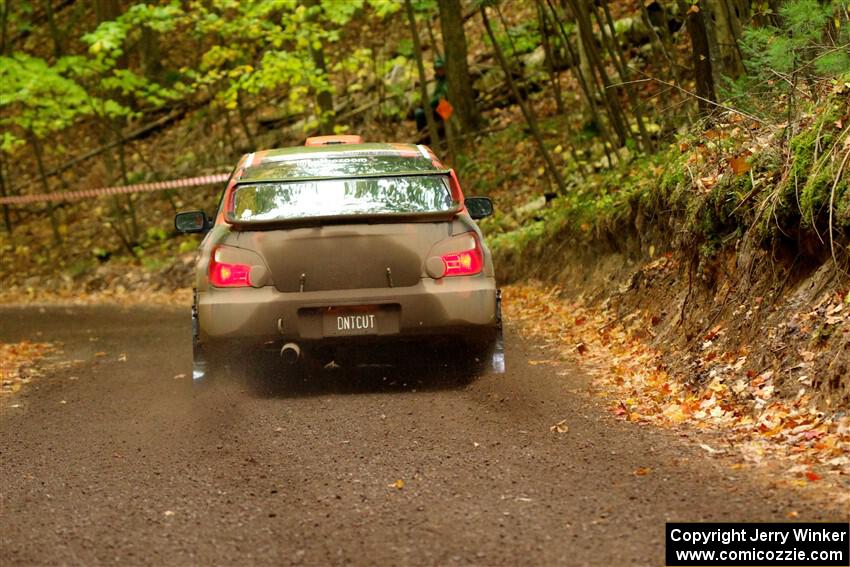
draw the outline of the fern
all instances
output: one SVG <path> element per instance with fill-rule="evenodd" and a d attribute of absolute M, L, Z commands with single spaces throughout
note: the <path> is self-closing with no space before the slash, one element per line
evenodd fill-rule
<path fill-rule="evenodd" d="M 778 10 L 777 24 L 759 27 L 751 26 L 744 31 L 740 45 L 748 75 L 728 84 L 726 94 L 740 106 L 765 116 L 786 117 L 789 112 L 789 107 L 801 92 L 809 98 L 817 99 L 820 82 L 834 79 L 850 71 L 850 25 L 844 5 L 847 0 L 835 0 L 824 2 L 816 0 L 786 0 Z"/>

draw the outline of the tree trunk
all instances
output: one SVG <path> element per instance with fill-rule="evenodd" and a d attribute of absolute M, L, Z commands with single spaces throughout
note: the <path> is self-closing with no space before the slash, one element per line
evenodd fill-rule
<path fill-rule="evenodd" d="M 49 33 L 53 42 L 53 46 L 54 56 L 57 60 L 63 56 L 64 52 L 62 41 L 62 35 L 56 25 L 53 8 L 53 0 L 43 0 L 47 19 Z"/>
<path fill-rule="evenodd" d="M 137 256 L 133 241 L 125 220 L 125 212 L 118 195 L 112 195 L 111 197 L 114 221 L 109 220 L 109 225 L 114 231 L 131 256 Z M 116 166 L 112 152 L 106 151 L 103 155 L 103 160 L 106 172 L 108 183 L 118 183 L 119 177 L 115 175 Z M 112 134 L 116 129 L 112 119 L 104 117 L 102 119 L 101 144 L 105 144 L 112 136 Z"/>
<path fill-rule="evenodd" d="M 376 96 L 375 106 L 376 110 L 376 114 L 373 119 L 377 123 L 382 123 L 384 118 L 383 113 L 383 107 L 384 97 L 383 92 L 384 82 L 377 79 L 380 76 L 379 71 L 380 66 L 379 62 L 379 58 L 381 54 L 381 49 L 379 45 L 373 44 L 370 48 L 372 67 L 371 71 L 376 80 L 374 91 Z"/>
<path fill-rule="evenodd" d="M 411 33 L 419 78 L 421 104 L 424 111 L 430 138 L 431 147 L 439 152 L 439 135 L 435 119 L 428 103 L 428 95 L 426 71 L 424 65 L 416 20 L 411 0 L 405 0 L 405 6 Z"/>
<path fill-rule="evenodd" d="M 450 101 L 464 131 L 472 131 L 477 128 L 481 120 L 476 104 L 467 62 L 467 47 L 463 24 L 460 0 L 438 0 L 440 19 L 445 57 L 446 74 Z"/>
<path fill-rule="evenodd" d="M 324 135 L 333 133 L 335 123 L 334 113 L 333 95 L 329 88 L 316 91 L 316 101 L 319 111 L 319 132 Z M 312 44 L 315 38 L 311 37 L 308 49 L 314 66 L 320 72 L 322 76 L 327 77 L 327 72 L 324 49 L 321 45 L 315 49 Z M 319 0 L 304 0 L 303 5 L 309 9 L 320 5 Z M 311 12 L 310 19 L 315 20 L 315 12 Z"/>
<path fill-rule="evenodd" d="M 637 123 L 643 149 L 650 152 L 652 148 L 651 141 L 645 127 L 643 114 L 634 92 L 633 86 L 630 82 L 630 75 L 617 38 L 614 24 L 608 4 L 608 0 L 603 0 L 602 5 L 605 18 L 604 22 L 595 7 L 590 6 L 599 25 L 600 33 L 618 72 L 619 77 L 627 96 Z"/>
<path fill-rule="evenodd" d="M 505 36 L 509 43 L 511 48 L 511 56 L 517 59 L 519 55 L 516 46 L 510 33 L 510 29 L 508 23 L 505 18 L 499 6 L 499 2 L 493 2 L 492 5 L 493 9 L 495 10 L 500 23 L 505 32 Z"/>
<path fill-rule="evenodd" d="M 118 0 L 94 0 L 95 13 L 98 22 L 111 21 L 116 19 L 121 13 L 120 6 Z"/>
<path fill-rule="evenodd" d="M 37 168 L 44 193 L 50 193 L 50 189 L 44 166 L 41 145 L 33 132 L 27 132 L 34 156 L 36 160 Z M 53 234 L 54 241 L 57 245 L 62 243 L 61 234 L 60 236 L 58 221 L 55 213 L 54 206 L 52 201 L 47 201 L 47 209 Z"/>
<path fill-rule="evenodd" d="M 223 109 L 223 116 L 225 121 L 226 129 L 225 139 L 227 140 L 232 156 L 236 156 L 241 153 L 236 146 L 235 133 L 236 131 L 230 117 L 230 111 L 226 109 Z"/>
<path fill-rule="evenodd" d="M 98 23 L 116 20 L 122 13 L 121 5 L 118 0 L 95 0 L 94 3 L 96 18 Z M 127 69 L 128 65 L 128 61 L 127 54 L 123 52 L 117 59 L 116 66 L 120 69 Z"/>
<path fill-rule="evenodd" d="M 736 78 L 745 73 L 742 54 L 738 46 L 738 39 L 742 31 L 740 8 L 736 6 L 729 0 L 705 0 L 700 3 L 706 15 L 702 20 L 705 22 L 710 51 L 712 55 L 714 78 L 715 85 L 724 76 Z"/>
<path fill-rule="evenodd" d="M 247 121 L 247 117 L 242 101 L 241 93 L 237 92 L 237 98 L 236 103 L 237 114 L 239 118 L 240 124 L 246 136 L 247 141 L 250 147 L 250 151 L 254 151 L 257 149 L 255 139 Z"/>
<path fill-rule="evenodd" d="M 530 100 L 524 73 L 524 67 L 515 43 L 511 37 L 509 25 L 500 8 L 498 2 L 494 2 L 491 7 L 495 12 L 507 39 L 510 49 L 510 53 L 504 57 L 508 62 L 511 69 L 512 77 L 520 95 L 534 114 L 533 102 Z"/>
<path fill-rule="evenodd" d="M 538 147 L 550 173 L 557 185 L 560 194 L 566 193 L 566 186 L 562 175 L 555 165 L 545 145 L 534 116 L 527 106 L 526 102 L 521 97 L 511 75 L 510 67 L 497 42 L 488 19 L 485 6 L 481 4 L 480 11 L 485 29 L 493 47 L 493 51 L 499 62 L 511 91 L 518 103 L 532 135 Z"/>
<path fill-rule="evenodd" d="M 6 55 L 8 44 L 8 26 L 10 6 L 11 2 L 5 1 L 0 3 L 0 55 Z"/>
<path fill-rule="evenodd" d="M 541 42 L 544 50 L 547 68 L 556 104 L 556 110 L 559 115 L 564 114 L 565 110 L 560 82 L 560 76 L 558 72 L 553 49 L 548 35 L 553 31 L 549 27 L 549 21 L 544 7 L 541 0 L 537 0 L 536 5 L 537 9 L 538 21 L 541 37 Z"/>
<path fill-rule="evenodd" d="M 125 145 L 120 130 L 116 130 L 115 134 L 118 144 L 118 154 L 119 168 L 123 185 L 129 185 L 129 179 L 126 164 L 126 158 Z M 133 195 L 129 192 L 126 196 L 127 207 L 130 214 L 131 228 L 131 237 L 130 239 L 133 243 L 138 241 L 140 233 Z"/>
<path fill-rule="evenodd" d="M 656 41 L 649 41 L 653 52 L 663 57 L 667 64 L 669 72 L 669 79 L 677 85 L 681 87 L 682 82 L 673 60 L 670 54 L 673 42 L 666 24 L 667 17 L 663 4 L 658 3 L 661 15 L 661 26 L 657 28 L 646 6 L 646 2 L 640 2 L 641 15 L 645 25 L 647 26 L 651 33 L 651 38 Z"/>
<path fill-rule="evenodd" d="M 625 145 L 629 135 L 625 119 L 619 102 L 616 97 L 616 93 L 611 87 L 611 82 L 604 64 L 601 59 L 596 45 L 591 22 L 589 16 L 589 6 L 584 0 L 567 0 L 576 19 L 581 39 L 587 56 L 592 69 L 591 73 L 601 81 L 600 89 L 612 127 L 618 138 L 620 145 Z"/>
<path fill-rule="evenodd" d="M 333 133 L 335 123 L 334 114 L 333 96 L 329 84 L 328 87 L 317 92 L 317 102 L 320 112 L 320 132 L 323 134 L 329 134 Z M 315 48 L 311 46 L 310 51 L 313 62 L 316 68 L 327 78 L 326 64 L 323 47 Z"/>
<path fill-rule="evenodd" d="M 435 58 L 443 59 L 443 55 L 440 49 L 438 41 L 436 39 L 433 28 L 431 22 L 430 18 L 426 23 L 426 31 L 428 35 L 430 43 L 431 50 Z"/>
<path fill-rule="evenodd" d="M 139 54 L 144 75 L 149 80 L 156 82 L 162 81 L 164 71 L 158 33 L 144 25 L 141 30 L 141 36 L 139 44 Z"/>
<path fill-rule="evenodd" d="M 582 34 L 580 28 L 576 25 L 575 34 L 577 49 L 579 57 L 579 61 L 577 69 L 589 86 L 590 84 L 593 91 L 595 101 L 595 96 L 598 91 L 597 86 L 597 81 L 595 75 L 592 70 L 584 39 Z"/>
<path fill-rule="evenodd" d="M 545 0 L 549 8 L 556 25 L 561 34 L 561 38 L 568 53 L 571 63 L 571 69 L 578 82 L 584 97 L 592 123 L 602 131 L 604 138 L 608 139 L 607 130 L 606 126 L 600 119 L 597 108 L 594 95 L 595 91 L 592 85 L 586 80 L 579 67 L 579 56 L 577 55 L 570 42 L 570 37 L 563 26 L 556 9 L 551 0 Z"/>
<path fill-rule="evenodd" d="M 4 197 L 8 196 L 5 179 L 5 163 L 3 159 L 2 152 L 0 152 L 0 196 Z M 13 228 L 11 220 L 10 209 L 9 204 L 3 204 L 3 218 L 5 227 L 8 233 L 11 235 Z"/>
<path fill-rule="evenodd" d="M 709 44 L 704 18 L 704 12 L 695 4 L 686 10 L 686 27 L 692 43 L 692 57 L 694 67 L 699 110 L 702 115 L 706 115 L 711 110 L 711 103 L 716 101 Z"/>
<path fill-rule="evenodd" d="M 657 7 L 661 25 L 657 28 L 656 23 L 652 18 L 647 7 L 648 2 L 640 2 L 641 15 L 644 22 L 651 33 L 650 38 L 651 49 L 656 56 L 663 57 L 667 64 L 669 72 L 668 79 L 676 88 L 682 89 L 683 81 L 677 65 L 670 56 L 670 52 L 674 47 L 674 42 L 667 23 L 668 19 L 667 11 L 662 2 L 654 3 Z M 690 105 L 684 105 L 685 117 L 688 124 L 692 123 Z M 688 8 L 680 3 L 679 8 L 683 12 Z M 655 111 L 656 117 L 658 113 L 657 107 Z"/>

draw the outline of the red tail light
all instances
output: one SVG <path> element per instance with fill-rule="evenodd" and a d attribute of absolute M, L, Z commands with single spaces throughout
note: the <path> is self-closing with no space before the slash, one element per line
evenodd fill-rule
<path fill-rule="evenodd" d="M 483 254 L 477 239 L 473 237 L 473 247 L 469 249 L 440 256 L 446 268 L 444 276 L 450 276 L 473 275 L 480 273 L 483 267 Z"/>
<path fill-rule="evenodd" d="M 218 261 L 220 248 L 215 248 L 210 261 L 209 272 L 209 280 L 212 285 L 216 287 L 247 287 L 251 286 L 250 279 L 251 266 L 243 264 L 235 264 Z"/>

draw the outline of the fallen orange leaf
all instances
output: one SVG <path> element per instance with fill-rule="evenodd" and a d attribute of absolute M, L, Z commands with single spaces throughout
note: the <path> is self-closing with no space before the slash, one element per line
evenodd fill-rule
<path fill-rule="evenodd" d="M 751 169 L 751 165 L 748 160 L 749 156 L 749 152 L 745 152 L 745 153 L 734 157 L 728 160 L 728 162 L 731 168 L 736 175 L 740 175 L 747 172 Z"/>

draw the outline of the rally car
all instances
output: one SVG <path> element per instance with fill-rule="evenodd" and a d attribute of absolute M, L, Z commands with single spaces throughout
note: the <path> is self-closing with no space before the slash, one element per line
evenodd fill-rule
<path fill-rule="evenodd" d="M 181 212 L 175 217 L 175 228 L 182 233 L 205 233 L 198 252 L 193 310 L 194 378 L 203 379 L 225 359 L 242 361 L 272 350 L 285 365 L 308 360 L 324 365 L 345 358 L 366 359 L 402 342 L 417 356 L 429 357 L 443 347 L 462 363 L 487 362 L 498 371 L 502 369 L 500 303 L 491 256 L 475 220 L 493 214 L 489 198 L 464 196 L 455 172 L 442 164 L 429 148 L 420 144 L 362 143 L 356 136 L 310 138 L 305 146 L 255 152 L 242 157 L 225 187 L 216 213 L 211 219 L 202 211 Z"/>

